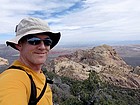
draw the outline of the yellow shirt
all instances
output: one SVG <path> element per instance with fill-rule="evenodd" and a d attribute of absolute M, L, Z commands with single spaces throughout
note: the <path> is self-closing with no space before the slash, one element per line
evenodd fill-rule
<path fill-rule="evenodd" d="M 19 62 L 20 61 L 15 61 L 12 65 L 16 66 L 20 66 L 20 67 L 24 68 L 25 71 L 22 70 L 12 69 L 5 70 L 4 72 L 0 74 L 0 105 L 28 105 L 28 102 L 30 97 L 31 87 L 30 80 L 26 72 L 31 75 L 36 85 L 37 89 L 37 97 L 39 96 L 44 86 L 45 82 L 45 75 L 42 73 L 37 73 L 32 70 L 28 68 L 24 65 Z M 53 105 L 52 100 L 52 92 L 50 87 L 48 83 L 47 86 L 46 90 L 44 94 L 40 100 L 37 105 Z"/>

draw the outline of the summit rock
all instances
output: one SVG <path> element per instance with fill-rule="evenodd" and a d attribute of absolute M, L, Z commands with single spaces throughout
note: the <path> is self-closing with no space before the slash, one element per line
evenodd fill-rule
<path fill-rule="evenodd" d="M 65 55 L 62 55 L 56 58 L 47 64 L 47 70 L 50 71 L 54 72 L 59 75 L 62 76 L 66 76 L 74 79 L 83 80 L 87 79 L 89 77 L 89 73 L 92 71 L 93 71 L 97 72 L 100 77 L 102 81 L 108 82 L 115 85 L 130 88 L 140 88 L 140 84 L 139 67 L 136 68 L 136 69 L 126 63 L 118 54 L 113 47 L 106 45 L 102 45 L 100 46 L 94 47 L 91 49 L 78 50 L 73 53 Z M 135 71 L 136 73 L 133 72 Z"/>

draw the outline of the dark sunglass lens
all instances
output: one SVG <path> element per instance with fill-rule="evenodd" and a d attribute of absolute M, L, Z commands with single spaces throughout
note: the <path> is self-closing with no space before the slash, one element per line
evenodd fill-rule
<path fill-rule="evenodd" d="M 52 44 L 52 40 L 49 38 L 46 39 L 42 41 L 44 41 L 44 45 L 49 46 Z"/>
<path fill-rule="evenodd" d="M 27 42 L 31 45 L 37 45 L 41 43 L 41 41 L 43 41 L 45 46 L 50 46 L 52 44 L 52 40 L 49 38 L 45 38 L 47 39 L 42 40 L 39 38 L 38 38 L 32 37 L 34 38 L 27 39 Z"/>
<path fill-rule="evenodd" d="M 41 43 L 41 40 L 38 38 L 30 38 L 32 39 L 28 39 L 27 42 L 32 45 L 37 45 Z"/>

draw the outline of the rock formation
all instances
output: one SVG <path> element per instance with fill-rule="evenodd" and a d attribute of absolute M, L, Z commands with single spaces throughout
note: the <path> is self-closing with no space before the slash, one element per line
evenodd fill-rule
<path fill-rule="evenodd" d="M 139 72 L 139 68 L 138 67 L 135 69 L 131 66 L 126 64 L 124 61 L 111 46 L 105 45 L 101 45 L 103 46 L 98 46 L 91 49 L 82 50 L 78 50 L 75 52 L 71 54 L 67 55 L 62 55 L 48 63 L 47 66 L 48 71 L 52 71 L 61 76 L 65 76 L 76 79 L 80 80 L 84 80 L 88 78 L 90 72 L 92 71 L 96 71 L 99 75 L 101 79 L 102 80 L 113 84 L 116 85 L 129 88 L 140 88 L 140 78 L 139 73 L 133 73 L 134 72 Z"/>
<path fill-rule="evenodd" d="M 0 66 L 4 65 L 8 65 L 9 64 L 7 59 L 1 58 L 0 56 Z"/>
<path fill-rule="evenodd" d="M 140 66 L 137 66 L 137 68 L 136 66 L 132 72 L 138 75 L 140 75 Z"/>

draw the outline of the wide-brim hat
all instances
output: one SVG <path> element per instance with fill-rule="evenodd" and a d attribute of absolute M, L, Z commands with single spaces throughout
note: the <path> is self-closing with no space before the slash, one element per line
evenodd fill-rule
<path fill-rule="evenodd" d="M 40 18 L 36 18 L 28 17 L 30 18 L 25 18 L 21 20 L 19 24 L 17 25 L 15 30 L 16 34 L 16 37 L 10 40 L 8 40 L 6 41 L 7 47 L 8 45 L 17 50 L 19 50 L 14 46 L 17 44 L 18 44 L 20 39 L 26 36 L 30 35 L 43 33 L 43 35 L 45 35 L 49 36 L 52 41 L 52 43 L 50 47 L 51 50 L 58 42 L 59 42 L 61 34 L 59 33 L 61 32 L 55 33 L 54 33 L 50 31 L 50 27 L 49 27 L 47 22 L 44 20 L 38 19 Z"/>

